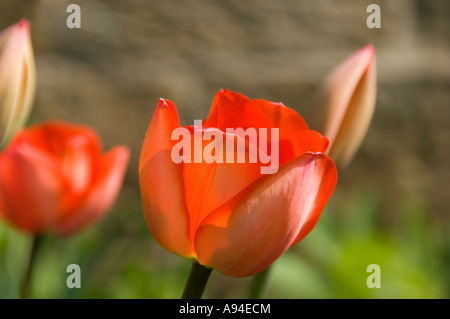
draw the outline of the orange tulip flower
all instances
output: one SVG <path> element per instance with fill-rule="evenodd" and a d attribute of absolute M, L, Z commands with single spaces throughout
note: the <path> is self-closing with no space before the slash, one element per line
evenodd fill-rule
<path fill-rule="evenodd" d="M 140 187 L 145 218 L 150 231 L 157 242 L 166 249 L 185 258 L 197 260 L 200 264 L 232 277 L 251 276 L 265 269 L 288 249 L 306 236 L 314 227 L 337 182 L 337 173 L 334 164 L 324 153 L 328 145 L 328 139 L 309 129 L 304 120 L 293 110 L 281 104 L 262 100 L 251 100 L 240 94 L 221 89 L 215 96 L 209 116 L 200 125 L 186 127 L 190 133 L 189 137 L 194 149 L 199 144 L 204 155 L 212 142 L 220 146 L 212 156 L 220 161 L 211 161 L 205 158 L 201 162 L 186 160 L 193 155 L 182 154 L 185 160 L 181 162 L 173 161 L 173 154 L 180 142 L 172 135 L 180 127 L 176 106 L 170 101 L 161 98 L 152 117 L 141 151 L 139 167 Z M 272 143 L 279 143 L 279 158 L 275 162 L 274 174 L 263 174 L 261 168 L 265 162 L 261 160 L 249 161 L 253 149 L 257 148 L 259 154 L 264 153 L 269 156 L 268 151 Z M 266 136 L 257 143 L 246 135 L 227 133 L 229 128 L 246 130 L 252 128 L 258 133 L 275 128 L 279 128 L 277 141 Z M 226 148 L 228 140 L 233 140 L 236 147 L 246 154 L 247 162 L 225 161 L 230 150 Z M 199 133 L 213 132 L 216 139 L 204 139 L 198 143 Z M 237 159 L 235 153 L 230 159 Z"/>
<path fill-rule="evenodd" d="M 0 146 L 3 146 L 26 121 L 31 110 L 35 94 L 36 82 L 35 65 L 30 35 L 29 23 L 25 20 L 21 21 L 11 26 L 0 33 Z"/>
<path fill-rule="evenodd" d="M 129 151 L 124 146 L 117 146 L 105 154 L 101 152 L 100 140 L 94 131 L 85 126 L 54 121 L 38 125 L 19 131 L 5 150 L 0 155 L 0 216 L 20 230 L 34 234 L 49 232 L 65 235 L 75 232 L 103 215 L 112 205 L 120 189 L 128 161 Z"/>
<path fill-rule="evenodd" d="M 376 64 L 375 49 L 371 44 L 366 46 L 354 53 L 335 68 L 326 79 L 318 95 L 316 102 L 316 113 L 320 123 L 317 128 L 320 132 L 329 138 L 330 142 L 330 146 L 327 153 L 338 166 L 346 167 L 352 160 L 363 140 L 368 129 L 374 112 L 376 101 Z"/>

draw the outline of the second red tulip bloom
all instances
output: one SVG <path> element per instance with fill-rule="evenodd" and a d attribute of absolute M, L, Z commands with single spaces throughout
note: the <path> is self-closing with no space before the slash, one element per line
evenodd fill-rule
<path fill-rule="evenodd" d="M 75 232 L 103 215 L 112 205 L 120 189 L 129 158 L 129 150 L 123 146 L 118 146 L 103 155 L 100 141 L 96 133 L 89 127 L 61 122 L 48 122 L 18 132 L 6 149 L 0 155 L 0 215 L 18 229 L 34 234 L 49 232 L 64 235 Z"/>

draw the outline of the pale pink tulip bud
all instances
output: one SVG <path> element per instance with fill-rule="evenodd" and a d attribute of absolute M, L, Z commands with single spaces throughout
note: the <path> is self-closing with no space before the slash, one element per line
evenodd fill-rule
<path fill-rule="evenodd" d="M 34 100 L 36 85 L 36 76 L 35 65 L 30 35 L 30 29 L 28 21 L 22 20 L 6 29 L 0 33 L 0 146 L 4 145 L 14 134 L 16 130 L 24 124 L 28 117 Z"/>
<path fill-rule="evenodd" d="M 352 160 L 364 138 L 371 121 L 375 107 L 376 99 L 376 71 L 375 50 L 372 45 L 366 45 L 338 65 L 328 76 L 323 84 L 316 101 L 315 113 L 318 117 L 317 122 L 321 122 L 316 129 L 329 139 L 330 144 L 327 153 L 339 167 L 346 167 Z"/>

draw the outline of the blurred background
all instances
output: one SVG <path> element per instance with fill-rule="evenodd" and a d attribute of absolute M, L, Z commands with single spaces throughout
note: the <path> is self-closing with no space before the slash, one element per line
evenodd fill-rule
<path fill-rule="evenodd" d="M 121 194 L 112 210 L 101 221 L 75 236 L 64 238 L 46 237 L 36 265 L 32 296 L 38 298 L 180 298 L 190 269 L 189 262 L 164 250 L 152 239 L 144 220 L 140 202 L 138 175 L 139 152 L 158 97 L 168 98 L 176 104 L 183 126 L 207 116 L 214 95 L 220 88 L 228 88 L 251 97 L 282 102 L 307 117 L 317 89 L 331 68 L 369 42 L 377 49 L 378 83 L 377 105 L 371 127 L 355 159 L 348 169 L 339 173 L 338 185 L 319 222 L 309 236 L 273 264 L 264 297 L 273 298 L 450 298 L 450 195 L 450 147 L 450 2 L 442 0 L 353 1 L 349 0 L 261 1 L 199 1 L 91 0 L 87 1 L 43 0 L 1 0 L 0 5 L 0 30 L 23 18 L 29 19 L 37 66 L 37 96 L 29 124 L 56 118 L 90 125 L 102 136 L 106 150 L 117 144 L 125 144 L 131 149 L 131 160 Z M 31 239 L 0 222 L 0 298 L 16 298 Z M 205 293 L 205 298 L 247 298 L 251 278 L 232 279 L 213 272 Z M 367 6 L 373 2 L 381 6 L 381 29 L 366 28 Z M 68 29 L 66 8 L 71 2 L 81 6 L 81 29 Z M 74 263 L 81 266 L 81 289 L 68 289 L 66 267 Z M 377 263 L 381 268 L 381 288 L 368 289 L 366 267 Z"/>

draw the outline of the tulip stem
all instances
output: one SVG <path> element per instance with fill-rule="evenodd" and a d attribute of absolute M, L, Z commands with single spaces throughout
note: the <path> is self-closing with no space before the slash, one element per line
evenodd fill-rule
<path fill-rule="evenodd" d="M 181 299 L 201 299 L 206 285 L 212 270 L 211 268 L 207 268 L 199 264 L 198 262 L 194 261 L 192 264 L 192 266 L 190 274 Z"/>
<path fill-rule="evenodd" d="M 32 240 L 29 255 L 27 267 L 24 276 L 21 289 L 20 296 L 23 299 L 28 299 L 30 296 L 33 271 L 34 266 L 38 249 L 41 245 L 43 237 L 39 235 L 35 235 Z"/>
<path fill-rule="evenodd" d="M 270 271 L 270 267 L 268 267 L 253 277 L 250 288 L 249 299 L 260 299 L 262 296 L 267 283 Z"/>

